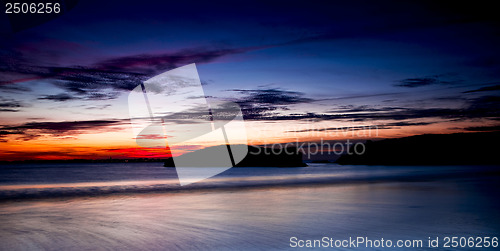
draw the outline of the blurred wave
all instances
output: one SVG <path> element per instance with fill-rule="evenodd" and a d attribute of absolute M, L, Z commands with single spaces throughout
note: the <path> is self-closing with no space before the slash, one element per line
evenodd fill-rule
<path fill-rule="evenodd" d="M 0 170 L 2 179 L 0 183 L 0 200 L 39 198 L 48 198 L 72 196 L 93 196 L 129 193 L 149 193 L 191 191 L 217 189 L 233 189 L 275 187 L 327 185 L 363 183 L 398 182 L 409 182 L 444 179 L 464 179 L 475 177 L 496 178 L 500 177 L 500 168 L 496 166 L 341 166 L 333 164 L 312 164 L 308 167 L 296 168 L 263 168 L 259 167 L 239 168 L 234 168 L 204 181 L 185 186 L 180 186 L 175 173 L 175 169 L 161 167 L 158 163 L 138 164 L 109 163 L 105 164 L 85 164 L 69 167 L 63 165 L 25 166 L 3 166 Z M 195 167 L 192 172 L 197 172 Z"/>

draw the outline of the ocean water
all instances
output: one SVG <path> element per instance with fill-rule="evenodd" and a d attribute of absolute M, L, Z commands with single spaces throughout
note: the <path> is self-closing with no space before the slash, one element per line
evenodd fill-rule
<path fill-rule="evenodd" d="M 450 250 L 443 246 L 446 237 L 500 237 L 500 168 L 492 166 L 341 166 L 333 164 L 314 164 L 301 168 L 234 168 L 202 182 L 182 187 L 177 184 L 175 169 L 163 168 L 160 163 L 95 163 L 91 164 L 13 165 L 0 167 L 0 250 L 272 250 L 295 249 L 293 240 L 317 240 L 326 237 L 338 240 L 361 237 L 370 240 L 421 240 L 423 245 L 412 249 L 428 249 L 428 240 L 439 238 L 439 249 Z M 373 247 L 369 249 L 385 250 L 402 248 Z M 458 246 L 458 250 L 478 249 Z M 356 249 L 368 249 L 361 244 Z M 340 247 L 339 249 L 353 249 L 353 247 Z M 310 249 L 326 249 L 317 246 Z"/>

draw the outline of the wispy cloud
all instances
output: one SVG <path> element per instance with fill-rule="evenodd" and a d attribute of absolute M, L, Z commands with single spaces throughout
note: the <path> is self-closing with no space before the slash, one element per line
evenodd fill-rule
<path fill-rule="evenodd" d="M 0 84 L 0 91 L 4 92 L 13 93 L 19 93 L 30 92 L 31 90 L 30 88 L 22 86 L 16 85 L 4 84 Z"/>
<path fill-rule="evenodd" d="M 63 136 L 87 133 L 96 133 L 103 130 L 110 130 L 111 127 L 122 125 L 124 122 L 128 122 L 128 120 L 122 120 L 115 119 L 111 120 L 95 120 L 73 121 L 51 122 L 30 122 L 14 126 L 0 126 L 0 138 L 4 138 L 8 135 L 18 135 L 20 140 L 29 140 L 37 138 L 45 134 L 48 134 L 55 137 L 58 136 Z"/>
<path fill-rule="evenodd" d="M 300 133 L 303 132 L 325 132 L 329 131 L 342 132 L 356 131 L 363 130 L 375 130 L 392 129 L 399 128 L 407 126 L 416 126 L 433 124 L 433 122 L 414 122 L 400 121 L 402 122 L 397 122 L 382 124 L 375 125 L 357 126 L 336 127 L 320 128 L 315 128 L 299 130 L 287 131 L 288 132 Z"/>
<path fill-rule="evenodd" d="M 370 106 L 366 105 L 360 106 L 347 106 L 321 113 L 316 112 L 300 113 L 293 113 L 289 114 L 265 112 L 266 111 L 265 105 L 254 104 L 255 107 L 265 107 L 260 110 L 245 110 L 250 114 L 246 114 L 246 120 L 264 120 L 268 121 L 293 120 L 328 120 L 369 121 L 386 120 L 400 121 L 429 118 L 437 119 L 454 120 L 485 119 L 496 119 L 500 117 L 500 97 L 496 96 L 484 96 L 468 100 L 462 107 L 454 108 L 430 108 L 408 107 L 402 107 L 392 106 L 388 107 Z"/>
<path fill-rule="evenodd" d="M 61 94 L 50 95 L 46 95 L 39 98 L 37 99 L 42 100 L 50 100 L 54 101 L 63 102 L 65 101 L 79 99 L 79 98 L 73 96 L 66 93 L 59 93 Z"/>
<path fill-rule="evenodd" d="M 470 93 L 481 92 L 498 91 L 500 90 L 500 85 L 496 84 L 498 85 L 490 86 L 482 87 L 478 89 L 466 91 L 462 93 Z"/>
<path fill-rule="evenodd" d="M 324 100 L 341 100 L 360 99 L 365 98 L 380 97 L 384 97 L 386 96 L 393 97 L 404 93 L 402 92 L 387 92 L 385 93 L 379 93 L 369 94 L 353 95 L 336 97 L 323 99 Z"/>
<path fill-rule="evenodd" d="M 288 110 L 289 105 L 312 102 L 314 100 L 306 97 L 305 97 L 304 93 L 294 91 L 284 90 L 277 88 L 268 88 L 266 89 L 236 89 L 228 90 L 242 94 L 243 96 L 234 100 L 232 100 L 240 105 L 245 118 L 246 119 L 258 119 L 270 115 L 271 112 L 278 110 Z"/>
<path fill-rule="evenodd" d="M 446 85 L 458 83 L 460 81 L 455 81 L 441 80 L 442 76 L 440 75 L 435 75 L 433 76 L 422 77 L 416 78 L 409 78 L 400 80 L 393 86 L 404 87 L 412 88 L 431 85 Z"/>
<path fill-rule="evenodd" d="M 0 97 L 0 112 L 16 112 L 20 111 L 19 107 L 20 108 L 27 106 L 22 102 L 11 98 L 8 98 Z"/>
<path fill-rule="evenodd" d="M 59 101 L 65 101 L 71 95 L 76 98 L 92 100 L 114 99 L 118 96 L 119 92 L 131 90 L 144 81 L 158 73 L 190 63 L 207 63 L 227 55 L 242 53 L 260 48 L 262 47 L 247 47 L 243 48 L 196 48 L 161 54 L 143 54 L 109 58 L 84 66 L 55 66 L 42 63 L 35 64 L 32 62 L 44 62 L 44 58 L 27 60 L 25 56 L 12 57 L 15 53 L 4 59 L 8 63 L 0 67 L 0 72 L 3 77 L 0 80 L 0 87 L 4 90 L 13 90 L 20 91 L 29 89 L 12 85 L 19 82 L 38 79 L 46 79 L 67 92 L 67 96 L 55 95 L 44 96 L 40 99 Z"/>
<path fill-rule="evenodd" d="M 500 125 L 494 125 L 490 126 L 481 126 L 469 127 L 463 128 L 464 130 L 469 131 L 500 131 Z"/>

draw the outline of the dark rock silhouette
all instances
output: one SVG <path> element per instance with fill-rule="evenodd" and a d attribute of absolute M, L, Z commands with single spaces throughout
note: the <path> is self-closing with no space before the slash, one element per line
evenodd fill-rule
<path fill-rule="evenodd" d="M 312 163 L 333 163 L 329 160 L 314 160 L 312 161 L 310 162 Z"/>
<path fill-rule="evenodd" d="M 256 146 L 238 145 L 233 145 L 232 147 L 248 147 L 248 154 L 240 162 L 235 165 L 235 167 L 303 167 L 307 166 L 302 159 L 302 152 L 297 150 L 296 148 L 276 149 L 274 151 L 269 148 L 265 148 Z M 216 152 L 217 151 L 226 151 L 227 147 L 226 145 L 221 145 L 206 148 L 185 154 L 175 158 L 192 158 Z M 170 158 L 165 161 L 164 167 L 175 167 L 174 160 Z M 207 163 L 199 163 L 199 166 L 207 166 Z"/>
<path fill-rule="evenodd" d="M 302 152 L 296 148 L 290 147 L 283 149 L 277 149 L 273 152 L 270 148 L 266 148 L 254 146 L 248 146 L 248 154 L 241 162 L 236 165 L 236 167 L 251 167 L 255 166 L 259 167 L 263 166 L 264 167 L 303 167 L 308 166 L 302 161 L 303 156 Z"/>
<path fill-rule="evenodd" d="M 348 154 L 343 155 L 335 162 L 339 164 L 364 165 L 496 165 L 500 164 L 500 159 L 498 156 L 498 144 L 500 137 L 500 132 L 487 132 L 485 133 L 467 133 L 445 134 L 434 134 L 422 135 L 393 139 L 388 139 L 377 141 L 367 141 L 365 145 L 365 153 L 357 155 L 351 149 Z"/>

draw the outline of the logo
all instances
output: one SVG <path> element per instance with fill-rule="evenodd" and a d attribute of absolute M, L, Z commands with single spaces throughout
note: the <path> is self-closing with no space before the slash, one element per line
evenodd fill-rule
<path fill-rule="evenodd" d="M 195 64 L 190 64 L 166 72 L 151 78 L 135 88 L 129 93 L 128 102 L 131 122 L 136 142 L 139 146 L 149 148 L 164 148 L 172 153 L 172 158 L 181 185 L 186 185 L 206 179 L 218 174 L 236 165 L 246 156 L 248 151 L 246 133 L 241 109 L 237 103 L 207 100 Z"/>

